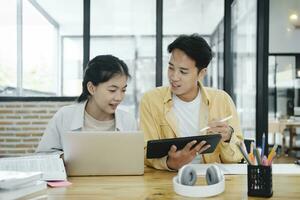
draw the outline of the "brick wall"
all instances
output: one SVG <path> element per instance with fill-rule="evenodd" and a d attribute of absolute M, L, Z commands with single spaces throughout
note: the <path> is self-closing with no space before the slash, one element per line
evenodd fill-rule
<path fill-rule="evenodd" d="M 70 104 L 74 102 L 0 102 L 0 157 L 7 156 L 19 156 L 32 153 L 34 152 L 43 134 L 43 132 L 46 127 L 48 122 L 60 107 Z"/>

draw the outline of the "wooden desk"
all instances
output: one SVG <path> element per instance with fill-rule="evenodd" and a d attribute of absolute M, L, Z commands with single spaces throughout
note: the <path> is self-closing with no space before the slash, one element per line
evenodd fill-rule
<path fill-rule="evenodd" d="M 91 199 L 150 199 L 196 199 L 194 198 L 187 198 L 178 195 L 173 191 L 172 178 L 177 174 L 174 172 L 170 172 L 162 171 L 146 168 L 144 176 L 110 176 L 88 177 L 69 177 L 68 180 L 73 183 L 71 186 L 64 188 L 47 188 L 48 199 L 82 199 L 86 200 Z M 270 199 L 287 199 L 291 200 L 300 198 L 300 176 L 273 175 L 273 197 Z M 264 199 L 262 198 L 247 197 L 247 179 L 246 175 L 226 175 L 226 185 L 225 192 L 218 196 L 209 199 L 217 199 Z M 204 178 L 202 177 L 198 179 L 203 182 Z"/>

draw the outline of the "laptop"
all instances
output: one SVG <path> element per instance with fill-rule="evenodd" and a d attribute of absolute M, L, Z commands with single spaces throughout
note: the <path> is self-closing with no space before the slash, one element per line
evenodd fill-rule
<path fill-rule="evenodd" d="M 138 131 L 130 131 L 126 132 L 114 131 L 74 131 L 72 132 L 67 132 L 63 137 L 64 159 L 68 176 L 81 176 L 104 175 L 140 175 L 144 174 L 144 140 L 142 132 Z"/>

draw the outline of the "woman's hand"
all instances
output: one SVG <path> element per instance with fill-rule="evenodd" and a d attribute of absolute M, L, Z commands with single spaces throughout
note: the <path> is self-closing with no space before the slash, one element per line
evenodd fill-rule
<path fill-rule="evenodd" d="M 182 149 L 177 151 L 177 147 L 174 145 L 172 145 L 168 153 L 167 164 L 167 166 L 171 169 L 177 170 L 183 166 L 184 165 L 189 163 L 194 159 L 196 155 L 200 154 L 210 147 L 210 144 L 206 145 L 206 141 L 202 141 L 194 147 L 193 146 L 198 142 L 195 140 L 191 142 L 190 142 Z"/>

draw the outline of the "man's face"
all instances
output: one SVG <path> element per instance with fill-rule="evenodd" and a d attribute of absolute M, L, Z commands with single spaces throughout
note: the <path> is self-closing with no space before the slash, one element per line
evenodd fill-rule
<path fill-rule="evenodd" d="M 206 72 L 206 68 L 202 69 L 199 73 L 199 69 L 196 66 L 196 62 L 185 54 L 182 50 L 178 49 L 174 49 L 171 54 L 171 57 L 169 62 L 168 73 L 168 77 L 172 93 L 179 97 L 181 100 L 186 101 L 191 101 L 197 96 L 198 92 L 198 82 Z"/>

